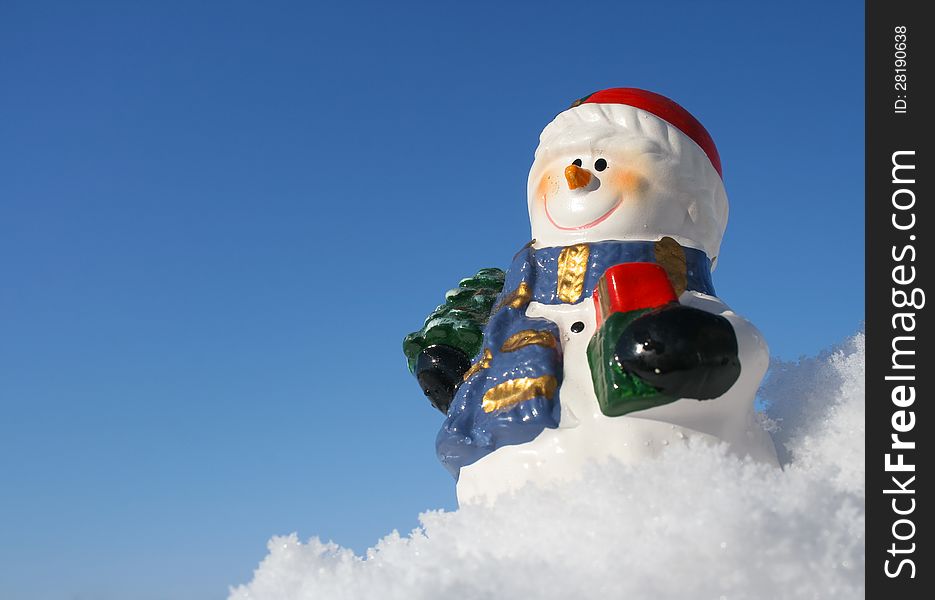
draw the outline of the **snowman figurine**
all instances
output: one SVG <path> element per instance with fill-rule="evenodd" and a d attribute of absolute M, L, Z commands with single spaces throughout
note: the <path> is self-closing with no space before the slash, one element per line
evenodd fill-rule
<path fill-rule="evenodd" d="M 456 477 L 459 502 L 467 502 L 513 490 L 528 482 L 576 478 L 588 462 L 615 459 L 626 463 L 647 460 L 671 446 L 695 440 L 726 444 L 733 453 L 777 466 L 774 444 L 755 418 L 754 397 L 769 362 L 768 348 L 758 330 L 716 297 L 711 278 L 729 213 L 719 156 L 710 134 L 687 110 L 659 94 L 632 88 L 611 88 L 588 95 L 557 116 L 543 131 L 528 178 L 528 209 L 533 239 L 515 255 L 507 273 L 487 268 L 448 294 L 449 306 L 407 340 L 411 368 L 434 405 L 447 413 L 435 447 L 442 464 Z M 474 320 L 474 334 L 462 322 Z"/>

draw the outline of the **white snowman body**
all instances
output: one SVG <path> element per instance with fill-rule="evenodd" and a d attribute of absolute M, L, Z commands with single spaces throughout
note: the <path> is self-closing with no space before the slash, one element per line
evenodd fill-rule
<path fill-rule="evenodd" d="M 592 102 L 573 107 L 560 115 L 544 129 L 529 176 L 528 201 L 534 248 L 540 248 L 616 240 L 656 241 L 669 236 L 684 246 L 701 249 L 715 265 L 727 220 L 728 206 L 715 149 L 693 129 L 692 136 L 645 108 L 614 102 Z M 546 429 L 528 443 L 504 446 L 461 469 L 457 487 L 459 502 L 469 502 L 516 489 L 527 482 L 577 478 L 587 462 L 611 459 L 632 463 L 654 457 L 668 447 L 694 440 L 726 444 L 733 453 L 778 466 L 775 449 L 768 433 L 756 421 L 754 397 L 768 366 L 770 353 L 760 332 L 716 297 L 686 289 L 678 299 L 683 304 L 725 317 L 736 334 L 741 372 L 737 382 L 722 396 L 705 401 L 683 398 L 669 404 L 614 417 L 602 414 L 595 394 L 586 349 L 596 329 L 596 310 L 590 297 L 574 304 L 528 304 L 525 315 L 548 319 L 560 328 L 564 375 L 559 389 L 560 419 L 558 428 Z"/>
<path fill-rule="evenodd" d="M 590 302 L 573 305 L 546 305 L 530 303 L 527 315 L 546 318 L 556 323 L 562 333 L 564 377 L 560 390 L 561 417 L 558 429 L 546 429 L 529 443 L 503 447 L 461 470 L 457 488 L 459 502 L 472 502 L 515 490 L 528 482 L 546 482 L 550 480 L 571 480 L 579 477 L 586 462 L 612 459 L 631 464 L 654 457 L 670 446 L 697 441 L 727 444 L 735 455 L 779 466 L 771 438 L 755 419 L 754 397 L 769 363 L 768 348 L 760 332 L 745 319 L 737 315 L 718 298 L 687 290 L 680 297 L 680 303 L 723 316 L 731 323 L 737 337 L 741 368 L 741 376 L 726 394 L 712 400 L 681 399 L 673 403 L 617 417 L 606 417 L 600 410 L 593 386 L 586 353 L 587 344 L 595 330 L 595 312 Z M 585 324 L 585 330 L 575 333 L 571 326 L 579 321 Z"/>

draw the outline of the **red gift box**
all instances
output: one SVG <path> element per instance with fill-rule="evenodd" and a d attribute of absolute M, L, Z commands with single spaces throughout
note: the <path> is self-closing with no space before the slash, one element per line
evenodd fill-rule
<path fill-rule="evenodd" d="M 664 269 L 656 263 L 634 262 L 616 265 L 607 269 L 599 281 L 593 294 L 596 311 L 597 327 L 613 313 L 660 307 L 678 299 Z"/>

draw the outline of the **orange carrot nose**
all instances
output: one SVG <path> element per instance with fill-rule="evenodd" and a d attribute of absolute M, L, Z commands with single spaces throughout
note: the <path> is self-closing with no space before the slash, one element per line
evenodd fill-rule
<path fill-rule="evenodd" d="M 577 166 L 577 165 L 572 164 L 565 168 L 564 172 L 570 191 L 578 188 L 587 186 L 591 179 L 591 173 L 587 170 Z"/>

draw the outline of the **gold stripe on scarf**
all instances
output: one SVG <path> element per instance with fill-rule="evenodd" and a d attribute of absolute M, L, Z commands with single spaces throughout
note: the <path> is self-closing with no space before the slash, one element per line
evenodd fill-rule
<path fill-rule="evenodd" d="M 565 303 L 575 303 L 580 299 L 584 286 L 585 275 L 587 271 L 589 255 L 589 246 L 584 243 L 563 248 L 558 257 L 557 292 L 559 299 Z"/>
<path fill-rule="evenodd" d="M 521 282 L 517 289 L 505 296 L 497 306 L 493 309 L 492 314 L 507 306 L 516 309 L 525 307 L 531 299 L 531 293 L 529 287 L 526 282 Z"/>
<path fill-rule="evenodd" d="M 519 378 L 503 382 L 488 390 L 483 396 L 482 407 L 485 413 L 489 413 L 509 408 L 517 404 L 540 396 L 551 399 L 557 387 L 557 381 L 555 377 L 550 375 L 547 375 L 535 378 Z"/>
<path fill-rule="evenodd" d="M 524 347 L 532 345 L 539 345 L 551 348 L 556 348 L 557 342 L 553 334 L 549 331 L 535 330 L 523 330 L 510 336 L 501 347 L 501 352 L 512 352 Z"/>
<path fill-rule="evenodd" d="M 654 253 L 656 263 L 663 267 L 674 290 L 677 298 L 687 289 L 687 262 L 684 249 L 676 240 L 667 236 L 654 243 Z"/>
<path fill-rule="evenodd" d="M 492 358 L 492 354 L 489 348 L 485 348 L 482 358 L 472 365 L 468 371 L 463 375 L 463 381 L 466 381 L 482 370 L 489 368 Z"/>

